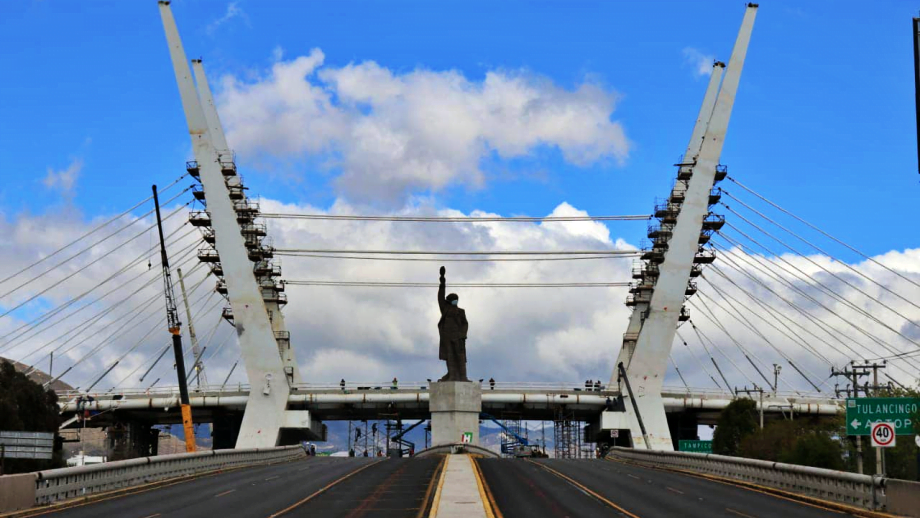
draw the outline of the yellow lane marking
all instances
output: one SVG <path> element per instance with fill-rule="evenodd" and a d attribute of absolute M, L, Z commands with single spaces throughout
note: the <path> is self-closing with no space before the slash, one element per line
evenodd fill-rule
<path fill-rule="evenodd" d="M 755 517 L 735 510 L 730 508 L 725 508 L 725 510 L 736 515 L 740 516 L 744 518 L 755 518 Z"/>
<path fill-rule="evenodd" d="M 444 462 L 437 486 L 429 516 L 429 518 L 436 518 L 437 516 L 442 490 L 446 476 L 446 473 L 451 455 L 447 455 Z"/>
<path fill-rule="evenodd" d="M 682 491 L 666 486 L 666 489 L 675 493 L 680 494 L 684 494 Z"/>
<path fill-rule="evenodd" d="M 609 506 L 617 510 L 630 518 L 639 518 L 638 516 L 628 511 L 578 482 L 563 474 L 541 463 L 534 462 L 526 458 L 525 460 L 542 468 L 567 481 L 584 492 L 603 502 Z"/>
<path fill-rule="evenodd" d="M 226 495 L 235 491 L 237 490 L 235 489 L 230 489 L 230 490 L 220 493 L 214 496 L 214 498 L 218 498 L 222 496 Z"/>
<path fill-rule="evenodd" d="M 867 510 L 835 502 L 826 502 L 811 496 L 797 494 L 778 489 L 743 481 L 738 481 L 721 477 L 674 468 L 652 467 L 611 459 L 607 459 L 613 462 L 629 465 L 634 465 L 648 469 L 685 474 L 686 475 L 740 488 L 811 507 L 840 514 L 851 514 L 857 516 L 873 518 L 894 518 L 895 515 L 874 511 Z"/>
<path fill-rule="evenodd" d="M 375 465 L 381 461 L 373 461 L 357 469 L 352 471 L 327 485 L 301 500 L 284 509 L 270 515 L 268 518 L 275 518 L 289 512 L 325 492 L 337 484 L 370 467 Z"/>
<path fill-rule="evenodd" d="M 439 476 L 437 477 L 433 476 L 427 487 L 425 495 L 422 501 L 422 506 L 418 510 L 416 518 L 423 518 L 425 509 L 426 509 L 425 504 L 430 501 L 434 502 L 431 498 L 432 494 L 436 485 L 436 478 L 439 479 L 441 474 L 445 468 L 446 460 L 447 456 L 443 456 L 435 472 Z M 441 469 L 441 473 L 437 472 Z"/>
<path fill-rule="evenodd" d="M 503 518 L 503 516 L 495 502 L 492 494 L 484 478 L 477 460 L 471 458 L 470 461 L 472 464 L 480 494 L 481 499 L 486 512 L 487 518 Z"/>

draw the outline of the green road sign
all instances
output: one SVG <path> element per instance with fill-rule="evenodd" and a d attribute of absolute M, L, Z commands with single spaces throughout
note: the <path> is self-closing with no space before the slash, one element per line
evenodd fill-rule
<path fill-rule="evenodd" d="M 896 435 L 914 435 L 914 417 L 920 409 L 920 398 L 848 398 L 846 405 L 847 434 L 853 436 L 869 436 L 872 424 L 878 422 L 889 422 L 894 424 Z"/>
<path fill-rule="evenodd" d="M 679 440 L 679 451 L 699 453 L 712 453 L 712 441 L 700 440 Z"/>

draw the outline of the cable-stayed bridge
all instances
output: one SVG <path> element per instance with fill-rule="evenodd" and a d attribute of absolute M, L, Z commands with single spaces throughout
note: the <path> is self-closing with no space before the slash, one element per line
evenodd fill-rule
<path fill-rule="evenodd" d="M 619 430 L 617 444 L 668 451 L 677 439 L 693 437 L 696 424 L 710 424 L 743 386 L 762 390 L 764 412 L 777 416 L 792 414 L 829 415 L 839 411 L 840 381 L 829 376 L 831 369 L 853 362 L 887 362 L 882 381 L 906 388 L 916 383 L 920 346 L 916 340 L 917 278 L 866 254 L 799 217 L 729 173 L 720 158 L 758 7 L 749 5 L 728 64 L 715 62 L 688 145 L 677 165 L 672 188 L 647 214 L 526 217 L 266 212 L 249 193 L 224 132 L 201 60 L 187 60 L 168 2 L 160 7 L 194 153 L 182 176 L 158 189 L 165 208 L 166 244 L 181 283 L 192 406 L 228 440 L 222 446 L 263 447 L 322 437 L 322 420 L 365 420 L 388 409 L 407 419 L 427 418 L 429 383 L 376 383 L 323 386 L 303 377 L 295 353 L 311 351 L 311 337 L 292 336 L 283 316 L 289 289 L 435 288 L 436 284 L 392 279 L 285 279 L 278 258 L 361 262 L 518 263 L 596 264 L 632 260 L 630 277 L 595 281 L 463 281 L 450 286 L 466 289 L 623 289 L 631 314 L 620 339 L 610 341 L 610 357 L 620 351 L 602 386 L 511 384 L 483 387 L 483 412 L 517 414 L 520 420 L 552 418 L 560 410 L 589 425 L 595 440 Z M 35 368 L 50 364 L 53 381 L 69 381 L 74 392 L 62 391 L 62 410 L 68 418 L 88 409 L 107 413 L 93 422 L 99 425 L 124 419 L 143 427 L 178 420 L 169 342 L 164 334 L 157 251 L 152 235 L 150 198 L 146 198 L 54 251 L 0 279 L 3 317 L 15 322 L 0 337 L 0 352 Z M 278 221 L 454 225 L 511 225 L 646 222 L 648 243 L 640 249 L 492 250 L 367 249 L 287 244 L 276 247 L 270 234 Z M 838 256 L 858 257 L 864 262 L 854 266 Z M 244 373 L 246 382 L 230 382 L 232 375 Z"/>
<path fill-rule="evenodd" d="M 720 159 L 758 7 L 748 3 L 729 63 L 715 62 L 687 147 L 677 164 L 671 190 L 647 214 L 528 217 L 499 215 L 306 213 L 266 211 L 248 191 L 224 132 L 201 60 L 187 60 L 168 0 L 158 3 L 193 148 L 185 174 L 159 188 L 169 260 L 175 268 L 183 325 L 189 399 L 196 423 L 211 423 L 215 452 L 158 456 L 151 427 L 181 422 L 181 399 L 163 313 L 162 272 L 150 198 L 143 199 L 56 249 L 13 267 L 0 278 L 0 354 L 16 359 L 31 373 L 48 368 L 43 382 L 57 391 L 64 429 L 87 425 L 124 431 L 122 456 L 144 458 L 30 474 L 16 481 L 0 476 L 0 513 L 17 498 L 24 507 L 79 500 L 80 504 L 37 511 L 72 516 L 195 516 L 218 513 L 243 516 L 826 516 L 875 510 L 915 516 L 917 487 L 905 481 L 745 459 L 674 452 L 678 440 L 698 438 L 698 426 L 715 424 L 722 410 L 739 397 L 752 397 L 767 419 L 828 418 L 843 413 L 842 398 L 869 388 L 833 375 L 848 365 L 876 371 L 872 389 L 916 386 L 920 366 L 919 277 L 891 260 L 871 257 L 759 193 L 740 173 L 733 177 Z M 320 290 L 430 290 L 439 285 L 424 281 L 340 277 L 284 278 L 278 257 L 294 261 L 330 261 L 347 264 L 508 264 L 527 274 L 548 263 L 567 268 L 560 277 L 467 278 L 450 286 L 470 290 L 572 290 L 580 293 L 619 290 L 631 312 L 620 336 L 611 337 L 603 380 L 544 382 L 479 380 L 472 391 L 447 405 L 438 381 L 388 380 L 367 382 L 314 380 L 296 359 L 316 348 L 317 337 L 293 335 L 283 315 L 291 287 L 321 299 Z M 517 229 L 543 225 L 645 223 L 647 242 L 640 247 L 595 246 L 573 249 L 442 249 L 351 247 L 337 243 L 280 242 L 279 223 L 420 225 Z M 440 443 L 433 431 L 433 447 L 418 453 L 404 432 L 446 412 L 451 420 L 464 411 L 502 426 L 502 454 L 515 456 L 524 421 L 554 421 L 556 459 L 500 460 L 496 452 L 477 447 L 478 431 Z M 292 443 L 326 439 L 326 421 L 365 422 L 363 453 L 350 436 L 348 444 L 370 458 L 367 422 L 385 422 L 388 455 L 420 454 L 415 459 L 317 459 Z M 595 451 L 582 445 L 596 443 L 609 452 L 605 460 L 575 461 Z M 583 279 L 590 270 L 623 272 L 622 278 Z M 439 455 L 460 450 L 475 455 Z"/>

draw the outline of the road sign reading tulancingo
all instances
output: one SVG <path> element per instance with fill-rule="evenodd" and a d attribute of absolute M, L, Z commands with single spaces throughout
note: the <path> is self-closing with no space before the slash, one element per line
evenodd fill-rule
<path fill-rule="evenodd" d="M 712 453 L 712 441 L 698 440 L 679 440 L 678 449 L 683 452 L 708 453 Z"/>
<path fill-rule="evenodd" d="M 915 415 L 920 411 L 920 398 L 848 398 L 846 405 L 847 434 L 853 436 L 869 436 L 873 424 L 879 422 L 888 422 L 894 424 L 896 435 L 911 435 L 915 433 L 914 426 Z"/>

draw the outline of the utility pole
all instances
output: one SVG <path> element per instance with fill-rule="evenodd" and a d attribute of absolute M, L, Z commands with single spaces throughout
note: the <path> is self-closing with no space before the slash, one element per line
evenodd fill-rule
<path fill-rule="evenodd" d="M 189 334 L 191 342 L 193 356 L 195 363 L 193 367 L 196 373 L 196 384 L 200 387 L 203 378 L 205 385 L 208 385 L 203 371 L 203 366 L 200 360 L 201 353 L 195 331 L 189 305 L 184 279 L 181 268 L 177 268 L 177 272 L 187 317 Z"/>
<path fill-rule="evenodd" d="M 913 21 L 913 38 L 914 60 L 915 86 L 915 104 L 916 110 L 917 132 L 918 170 L 920 172 L 920 18 L 914 16 Z"/>
<path fill-rule="evenodd" d="M 869 364 L 867 360 L 862 366 L 858 364 L 853 360 L 848 367 L 841 370 L 831 369 L 831 376 L 840 376 L 845 378 L 850 383 L 845 390 L 848 396 L 852 387 L 852 398 L 860 398 L 860 390 L 863 390 L 863 397 L 868 397 L 871 389 L 876 396 L 882 387 L 878 385 L 878 370 L 885 368 L 885 364 L 879 364 L 875 363 Z M 857 472 L 864 475 L 864 465 L 862 453 L 862 436 L 856 436 L 857 458 Z M 876 448 L 876 473 L 882 474 L 883 454 L 880 448 Z M 873 383 L 871 387 L 867 381 L 861 388 L 860 386 L 860 378 L 869 376 L 870 370 L 873 371 Z M 842 391 L 836 388 L 835 393 L 839 396 Z"/>
<path fill-rule="evenodd" d="M 774 396 L 776 396 L 778 391 L 778 378 L 781 371 L 782 366 L 778 364 L 773 364 L 774 370 L 774 382 L 773 386 L 774 390 Z"/>
<path fill-rule="evenodd" d="M 887 362 L 880 364 L 874 362 L 870 365 L 867 360 L 866 366 L 872 369 L 873 373 L 873 384 L 872 388 L 875 396 L 879 397 L 881 388 L 878 383 L 878 371 L 885 368 Z M 883 475 L 885 471 L 885 465 L 884 448 L 876 448 L 876 474 Z"/>
<path fill-rule="evenodd" d="M 753 393 L 759 393 L 759 407 L 760 429 L 763 430 L 764 426 L 764 417 L 763 400 L 763 396 L 764 390 L 761 388 L 756 386 L 752 389 L 747 389 L 746 385 L 744 389 L 738 389 L 736 386 L 735 393 L 737 395 L 743 393 L 749 395 Z"/>
<path fill-rule="evenodd" d="M 172 337 L 180 394 L 180 406 L 185 437 L 186 451 L 191 453 L 196 451 L 196 445 L 189 398 L 181 337 L 181 323 L 178 318 L 178 313 L 175 301 L 169 268 L 156 185 L 152 185 L 152 189 L 155 206 L 161 253 L 161 264 L 162 264 L 168 328 Z"/>

